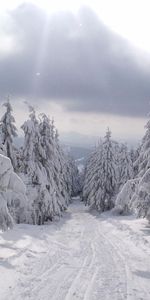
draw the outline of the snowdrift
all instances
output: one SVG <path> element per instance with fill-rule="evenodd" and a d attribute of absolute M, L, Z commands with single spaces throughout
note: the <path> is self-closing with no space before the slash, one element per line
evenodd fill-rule
<path fill-rule="evenodd" d="M 5 230 L 12 227 L 14 222 L 15 221 L 19 223 L 25 221 L 26 217 L 26 210 L 25 212 L 26 204 L 26 189 L 24 184 L 17 174 L 15 173 L 14 173 L 12 165 L 10 159 L 0 154 L 0 229 Z"/>
<path fill-rule="evenodd" d="M 118 195 L 116 200 L 115 209 L 122 214 L 132 213 L 134 214 L 138 217 L 147 217 L 150 221 L 150 169 L 148 169 L 144 175 L 140 178 L 137 178 L 132 180 L 128 180 L 126 184 L 124 185 L 122 189 Z"/>

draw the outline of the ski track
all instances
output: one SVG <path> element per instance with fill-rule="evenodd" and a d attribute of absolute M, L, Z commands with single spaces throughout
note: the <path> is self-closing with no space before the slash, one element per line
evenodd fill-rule
<path fill-rule="evenodd" d="M 76 200 L 69 208 L 63 220 L 51 225 L 46 225 L 40 229 L 34 240 L 31 239 L 29 245 L 20 250 L 5 260 L 15 269 L 11 271 L 15 279 L 11 286 L 2 295 L 1 300 L 74 300 L 146 300 L 150 300 L 150 285 L 148 285 L 148 278 L 144 278 L 144 274 L 150 275 L 150 253 L 148 253 L 147 248 L 140 248 L 134 236 L 133 231 L 129 239 L 128 228 L 115 220 L 110 222 L 104 218 L 89 213 L 82 203 Z M 17 245 L 11 248 L 17 251 Z M 0 292 L 3 287 L 0 286 Z"/>

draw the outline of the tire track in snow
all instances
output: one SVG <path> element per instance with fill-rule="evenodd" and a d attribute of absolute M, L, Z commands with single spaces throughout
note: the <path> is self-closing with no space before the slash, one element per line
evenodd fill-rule
<path fill-rule="evenodd" d="M 102 227 L 100 231 L 99 222 L 98 225 L 98 229 L 99 239 L 96 240 L 100 240 L 102 238 L 104 245 L 105 243 L 104 251 L 106 247 L 107 248 L 107 252 L 106 253 L 110 256 L 112 261 L 113 261 L 114 269 L 112 273 L 112 275 L 114 278 L 116 282 L 114 282 L 116 285 L 116 292 L 118 292 L 119 296 L 118 300 L 119 299 L 126 299 L 128 300 L 129 293 L 128 288 L 128 279 L 127 281 L 128 275 L 127 277 L 128 271 L 127 266 L 123 256 L 121 254 L 116 247 L 107 237 L 107 236 L 102 233 Z M 102 249 L 102 247 L 101 243 L 98 248 L 101 247 Z M 114 275 L 118 277 L 115 279 Z M 118 272 L 117 270 L 118 267 Z M 108 272 L 109 274 L 109 269 Z M 119 278 L 118 276 L 119 274 Z"/>
<path fill-rule="evenodd" d="M 88 213 L 82 203 L 77 202 L 71 205 L 69 209 L 69 218 L 65 220 L 64 224 L 57 230 L 57 225 L 55 226 L 56 232 L 51 236 L 50 226 L 49 229 L 49 234 L 45 243 L 45 251 L 37 256 L 29 257 L 26 252 L 25 266 L 19 266 L 20 279 L 17 283 L 15 289 L 8 300 L 42 300 L 98 300 L 102 299 L 107 300 L 126 300 L 128 292 L 126 285 L 127 281 L 126 277 L 125 262 L 113 244 L 109 241 L 100 227 L 101 221 L 94 216 Z"/>
<path fill-rule="evenodd" d="M 79 281 L 81 281 L 82 276 L 83 278 L 83 273 L 85 270 L 85 269 L 87 266 L 89 260 L 89 256 L 86 256 L 82 265 L 79 271 L 73 281 L 68 291 L 66 297 L 65 295 L 65 300 L 76 299 L 76 297 L 79 299 L 83 299 L 78 297 L 80 296 L 77 295 L 77 288 L 79 285 Z"/>
<path fill-rule="evenodd" d="M 121 239 L 120 237 L 113 233 L 112 237 L 114 242 L 116 243 L 112 243 L 110 240 L 108 232 L 105 235 L 106 240 L 112 245 L 118 254 L 124 262 L 125 268 L 126 268 L 127 280 L 127 299 L 132 300 L 149 300 L 150 298 L 150 292 L 147 288 L 147 285 L 145 288 L 143 282 L 141 285 L 141 280 L 135 276 L 135 271 L 139 263 L 139 269 L 142 270 L 143 260 L 143 256 L 145 261 L 144 266 L 145 264 L 146 267 L 149 262 L 150 255 L 148 256 L 144 254 L 148 254 L 146 253 L 142 254 L 140 249 L 136 249 L 137 245 L 133 245 L 129 247 L 128 242 L 126 245 L 126 239 L 124 242 L 124 238 Z M 121 227 L 119 225 L 117 228 Z M 133 254 L 134 256 L 134 261 L 133 258 Z M 116 227 L 116 223 L 115 221 L 115 225 Z M 106 230 L 104 227 L 104 231 Z M 149 266 L 150 268 L 150 263 Z"/>

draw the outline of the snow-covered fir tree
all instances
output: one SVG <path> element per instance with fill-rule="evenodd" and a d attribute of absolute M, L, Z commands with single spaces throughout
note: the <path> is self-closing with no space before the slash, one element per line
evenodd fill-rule
<path fill-rule="evenodd" d="M 134 177 L 133 164 L 130 153 L 128 149 L 127 145 L 123 144 L 121 144 L 119 153 L 118 157 L 119 161 L 119 170 L 118 168 L 119 174 L 119 188 L 121 189 L 122 187 L 128 180 L 133 178 Z"/>
<path fill-rule="evenodd" d="M 134 163 L 138 157 L 138 147 L 137 149 L 131 148 L 129 152 L 132 163 Z"/>
<path fill-rule="evenodd" d="M 109 129 L 108 129 L 105 137 L 103 142 L 92 156 L 91 159 L 94 162 L 89 163 L 90 171 L 87 171 L 87 178 L 85 178 L 85 184 L 83 190 L 83 196 L 87 205 L 95 207 L 102 212 L 109 209 L 113 208 L 113 197 L 115 194 L 117 186 L 117 179 L 116 170 L 117 164 L 115 155 L 114 150 L 114 144 L 111 138 L 111 133 Z"/>
<path fill-rule="evenodd" d="M 43 113 L 40 117 L 40 122 L 36 117 L 35 111 L 33 107 L 30 107 L 30 112 L 29 119 L 22 126 L 25 135 L 25 139 L 23 151 L 23 162 L 22 171 L 25 175 L 24 179 L 27 185 L 28 195 L 33 201 L 32 206 L 32 214 L 33 222 L 37 224 L 42 224 L 48 220 L 52 220 L 54 216 L 61 216 L 62 212 L 67 206 L 71 196 L 68 191 L 72 190 L 68 188 L 67 183 L 66 175 L 67 169 L 64 155 L 63 155 L 58 142 L 58 135 L 56 131 L 54 125 L 54 121 L 50 122 L 49 118 Z"/>
<path fill-rule="evenodd" d="M 66 208 L 70 200 L 69 191 L 67 188 L 65 177 L 66 176 L 65 163 L 65 158 L 62 151 L 61 151 L 58 138 L 58 133 L 54 125 L 54 120 L 50 121 L 50 119 L 44 114 L 42 114 L 41 117 L 40 126 L 39 124 L 41 139 L 41 145 L 44 152 L 45 157 L 44 158 L 42 152 L 41 154 L 42 162 L 41 162 L 44 167 L 46 170 L 48 177 L 49 182 L 50 182 L 55 190 L 54 194 L 55 194 L 60 212 Z M 50 191 L 52 188 L 51 186 Z"/>
<path fill-rule="evenodd" d="M 87 160 L 85 168 L 85 172 L 83 185 L 83 189 L 82 198 L 86 205 L 87 204 L 88 204 L 90 198 L 93 203 L 97 189 L 98 176 L 98 171 L 101 166 L 101 155 L 102 145 L 99 145 L 92 153 L 88 160 Z"/>
<path fill-rule="evenodd" d="M 2 117 L 0 123 L 0 145 L 1 153 L 7 156 L 11 159 L 12 164 L 15 170 L 16 170 L 17 166 L 16 151 L 16 149 L 14 145 L 14 138 L 17 137 L 17 130 L 15 124 L 15 120 L 12 114 L 13 110 L 9 100 L 9 97 L 6 102 L 2 105 L 6 108 L 6 111 Z"/>
<path fill-rule="evenodd" d="M 128 181 L 123 185 L 122 189 L 119 194 L 116 201 L 116 207 L 121 207 L 122 212 L 129 212 L 134 214 L 138 217 L 145 217 L 149 216 L 150 204 L 150 188 L 149 190 L 150 182 L 150 121 L 148 121 L 145 127 L 146 127 L 146 132 L 142 140 L 142 142 L 135 152 L 135 158 L 133 163 L 134 169 L 134 173 L 133 175 L 134 179 Z"/>
<path fill-rule="evenodd" d="M 116 190 L 117 184 L 116 170 L 117 166 L 114 150 L 113 143 L 111 139 L 111 133 L 109 129 L 108 129 L 105 136 L 104 141 L 102 145 L 102 164 L 101 173 L 102 177 L 101 181 L 102 183 L 101 187 L 102 193 L 100 196 L 101 200 L 100 200 L 99 204 L 102 209 L 102 211 L 109 209 L 111 209 L 113 207 L 113 203 L 112 198 L 114 195 Z"/>
<path fill-rule="evenodd" d="M 136 171 L 136 177 L 140 177 L 144 175 L 144 174 L 150 167 L 150 119 L 145 126 L 146 130 L 146 132 L 142 140 L 142 142 L 138 150 L 139 154 L 134 164 L 134 168 Z"/>
<path fill-rule="evenodd" d="M 81 193 L 81 183 L 78 169 L 75 161 L 74 158 L 69 155 L 68 158 L 70 172 L 71 184 L 72 189 L 71 193 L 72 197 L 74 197 Z"/>
<path fill-rule="evenodd" d="M 136 194 L 135 194 L 133 199 L 134 205 L 134 210 L 137 216 L 141 216 L 144 217 L 149 216 L 150 204 L 150 188 L 149 190 L 150 182 L 150 119 L 145 126 L 146 130 L 144 137 L 143 137 L 141 145 L 138 148 L 137 153 L 138 151 L 138 156 L 134 164 L 134 168 L 136 171 L 136 177 L 140 179 Z"/>

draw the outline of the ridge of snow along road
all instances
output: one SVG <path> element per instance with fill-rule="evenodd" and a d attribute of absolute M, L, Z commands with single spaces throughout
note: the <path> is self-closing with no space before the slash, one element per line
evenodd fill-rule
<path fill-rule="evenodd" d="M 146 220 L 136 219 L 130 216 L 126 217 L 121 216 L 116 218 L 109 213 L 105 213 L 100 216 L 96 213 L 90 213 L 78 199 L 75 199 L 62 219 L 58 222 L 56 221 L 50 225 L 39 226 L 27 225 L 16 225 L 12 230 L 0 234 L 0 255 L 1 259 L 0 270 L 0 299 L 3 300 L 34 300 L 48 299 L 57 300 L 95 300 L 104 299 L 109 300 L 113 299 L 118 300 L 150 300 L 150 287 L 149 283 L 150 277 L 150 229 L 147 225 Z"/>

